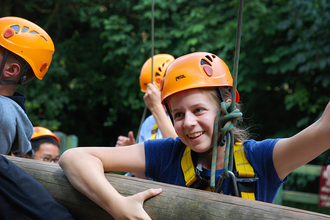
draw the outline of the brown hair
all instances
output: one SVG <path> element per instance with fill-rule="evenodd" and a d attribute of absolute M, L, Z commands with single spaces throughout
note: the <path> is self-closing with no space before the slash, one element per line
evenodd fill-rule
<path fill-rule="evenodd" d="M 232 99 L 231 88 L 232 87 L 225 86 L 227 87 L 208 88 L 198 88 L 201 92 L 209 97 L 218 104 L 219 110 L 221 105 L 221 101 L 219 100 L 225 101 L 229 99 Z M 233 127 L 234 139 L 235 142 L 242 142 L 245 140 L 249 139 L 250 135 L 249 134 L 248 129 L 243 126 L 243 118 L 239 117 L 235 126 Z M 236 108 L 241 111 L 242 107 L 241 103 L 236 103 Z M 222 100 L 219 92 L 219 88 L 220 88 L 222 95 L 224 100 Z"/>

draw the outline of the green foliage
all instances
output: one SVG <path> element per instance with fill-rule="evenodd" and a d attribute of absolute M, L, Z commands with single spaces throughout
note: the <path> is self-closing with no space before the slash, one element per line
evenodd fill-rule
<path fill-rule="evenodd" d="M 33 80 L 19 90 L 28 96 L 27 108 L 29 116 L 34 125 L 41 125 L 70 134 L 74 132 L 79 138 L 79 145 L 114 145 L 118 135 L 126 135 L 129 130 L 137 131 L 144 106 L 139 86 L 138 79 L 142 65 L 151 55 L 151 0 L 124 0 L 120 1 L 90 0 L 53 1 L 29 0 L 21 4 L 1 8 L 0 15 L 11 15 L 24 17 L 43 27 L 51 36 L 56 46 L 56 50 L 50 70 L 42 81 Z M 290 136 L 315 121 L 321 114 L 329 98 L 330 70 L 330 45 L 329 41 L 330 5 L 326 0 L 301 1 L 297 0 L 253 0 L 244 2 L 244 7 L 238 78 L 238 88 L 244 107 L 245 122 L 251 125 L 251 130 L 258 139 Z M 160 1 L 154 0 L 154 54 L 169 53 L 176 57 L 195 51 L 205 51 L 215 53 L 225 61 L 231 70 L 233 65 L 239 1 L 181 0 Z"/>

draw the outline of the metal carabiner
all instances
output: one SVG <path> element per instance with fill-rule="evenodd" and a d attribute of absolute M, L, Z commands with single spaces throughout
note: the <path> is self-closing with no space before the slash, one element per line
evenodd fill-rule
<path fill-rule="evenodd" d="M 232 171 L 228 171 L 228 172 L 232 179 L 233 183 L 234 190 L 235 194 L 235 196 L 239 197 L 239 194 L 237 184 L 236 177 Z"/>
<path fill-rule="evenodd" d="M 237 184 L 236 177 L 232 171 L 228 171 L 228 173 L 232 180 L 235 194 L 235 196 L 239 197 L 239 194 Z M 220 189 L 221 185 L 222 186 L 225 179 L 225 177 L 223 173 L 218 177 L 218 178 L 215 189 L 214 188 L 214 192 L 215 192 L 219 193 Z"/>

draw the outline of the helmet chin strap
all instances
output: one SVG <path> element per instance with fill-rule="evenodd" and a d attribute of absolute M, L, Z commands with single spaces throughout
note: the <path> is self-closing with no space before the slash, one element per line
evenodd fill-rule
<path fill-rule="evenodd" d="M 18 84 L 18 82 L 9 80 L 0 80 L 0 84 L 6 85 L 11 84 Z"/>
<path fill-rule="evenodd" d="M 13 54 L 18 60 L 21 64 L 23 66 L 20 79 L 18 82 L 11 80 L 0 80 L 0 84 L 6 85 L 13 84 L 17 84 L 21 85 L 27 82 L 27 73 L 29 69 L 29 66 L 25 60 L 15 54 Z M 3 59 L 2 64 L 0 68 L 0 78 L 2 74 L 10 52 L 6 49 L 5 48 L 5 53 Z"/>

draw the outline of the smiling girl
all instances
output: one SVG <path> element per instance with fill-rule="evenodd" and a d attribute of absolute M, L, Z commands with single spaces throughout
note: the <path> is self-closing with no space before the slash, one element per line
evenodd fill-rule
<path fill-rule="evenodd" d="M 104 171 L 128 172 L 126 171 L 144 172 L 149 177 L 157 181 L 183 186 L 189 185 L 186 180 L 185 173 L 181 160 L 189 155 L 193 162 L 193 165 L 199 167 L 198 180 L 191 184 L 198 188 L 206 188 L 211 175 L 212 154 L 211 150 L 213 141 L 215 119 L 220 109 L 220 103 L 230 103 L 233 81 L 227 65 L 218 57 L 212 53 L 198 52 L 180 57 L 171 63 L 166 72 L 161 89 L 162 101 L 169 109 L 178 138 L 172 138 L 148 141 L 131 146 L 118 148 L 100 147 L 81 148 L 71 149 L 65 152 L 60 159 L 60 164 L 72 185 L 102 207 L 116 219 L 131 218 L 151 219 L 143 208 L 144 200 L 161 193 L 162 189 L 150 189 L 129 197 L 122 197 L 105 178 Z M 249 140 L 246 130 L 233 127 L 235 142 L 243 143 L 240 148 L 253 168 L 255 185 L 254 195 L 256 200 L 270 202 L 274 200 L 278 189 L 291 171 L 307 163 L 329 148 L 330 134 L 330 106 L 328 105 L 325 110 L 323 116 L 313 124 L 293 137 L 281 139 L 269 139 L 261 141 Z M 219 145 L 217 149 L 215 178 L 217 178 L 223 173 L 225 153 L 224 147 Z M 235 188 L 230 178 L 226 178 L 218 191 L 231 195 L 235 194 Z M 239 99 L 237 94 L 235 102 Z M 201 182 L 205 184 L 194 184 Z"/>

